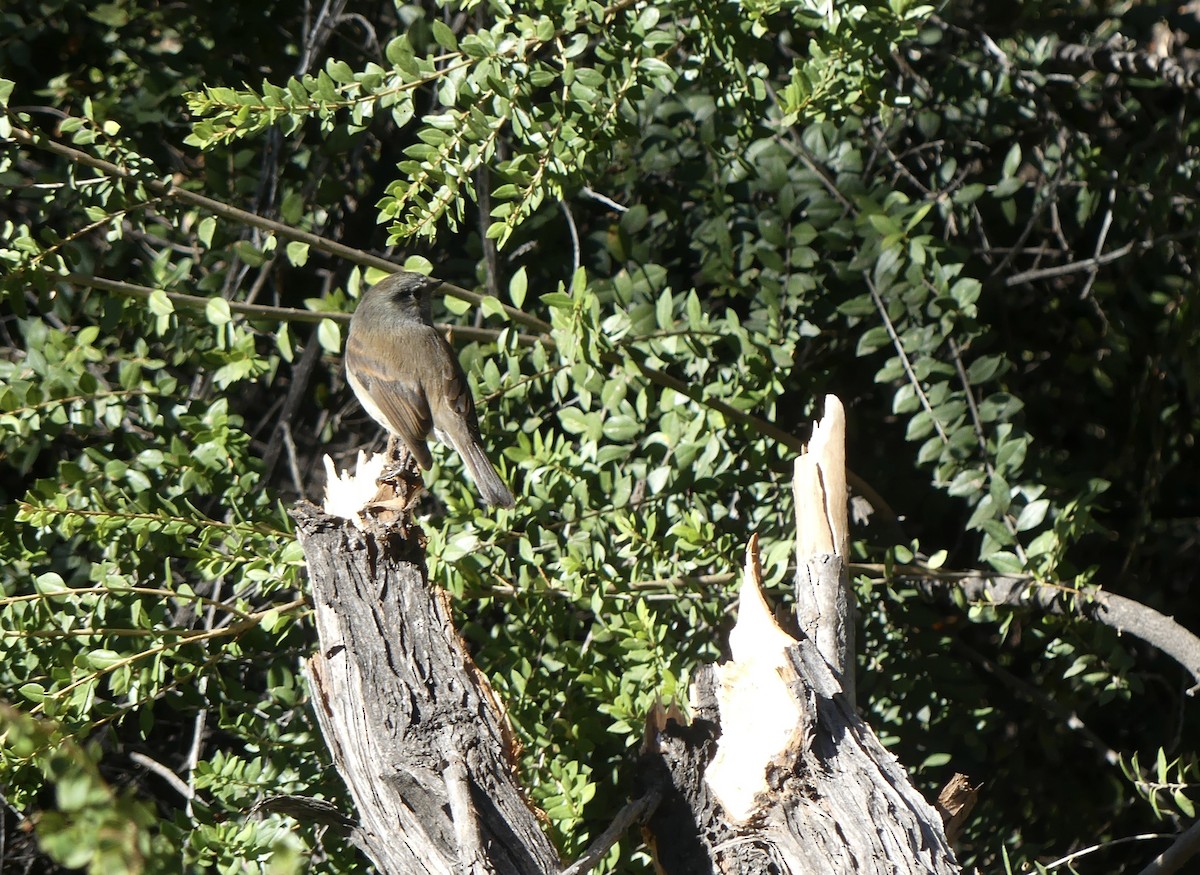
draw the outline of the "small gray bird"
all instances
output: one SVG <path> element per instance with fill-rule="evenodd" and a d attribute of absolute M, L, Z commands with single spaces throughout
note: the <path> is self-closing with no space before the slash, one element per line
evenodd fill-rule
<path fill-rule="evenodd" d="M 369 288 L 363 295 L 350 323 L 345 358 L 348 381 L 365 410 L 385 429 L 402 440 L 422 469 L 428 469 L 433 462 L 426 442 L 430 434 L 457 450 L 485 502 L 492 506 L 513 507 L 514 497 L 482 449 L 477 415 L 466 376 L 446 339 L 431 323 L 431 293 L 442 284 L 440 280 L 404 271 L 395 273 Z"/>

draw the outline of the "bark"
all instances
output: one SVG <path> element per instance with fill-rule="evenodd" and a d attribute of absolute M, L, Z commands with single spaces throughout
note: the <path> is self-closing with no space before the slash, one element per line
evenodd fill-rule
<path fill-rule="evenodd" d="M 649 721 L 642 761 L 642 794 L 567 872 L 585 873 L 634 820 L 644 820 L 643 831 L 660 873 L 688 875 L 707 873 L 868 873 L 949 875 L 958 871 L 938 816 L 856 712 L 853 700 L 853 597 L 845 569 L 847 496 L 843 453 L 844 415 L 832 397 L 809 454 L 797 461 L 798 614 L 795 635 L 780 627 L 762 592 L 756 536 L 748 547 L 737 623 L 729 636 L 730 659 L 697 671 L 688 721 L 673 707 L 658 708 Z M 445 594 L 426 580 L 421 532 L 409 526 L 407 511 L 420 480 L 377 460 L 366 475 L 346 480 L 331 475 L 325 509 L 343 520 L 304 504 L 294 513 L 309 569 L 319 647 L 306 668 L 318 721 L 360 818 L 349 833 L 383 873 L 449 873 L 535 875 L 559 871 L 559 861 L 515 779 L 513 744 L 504 712 L 452 626 Z"/>
<path fill-rule="evenodd" d="M 352 836 L 383 875 L 410 873 L 541 875 L 559 871 L 559 859 L 517 783 L 513 767 L 513 743 L 506 718 L 486 678 L 479 673 L 453 627 L 445 594 L 427 581 L 419 529 L 388 528 L 367 531 L 304 504 L 294 514 L 308 564 L 319 647 L 305 666 L 315 711 L 335 765 L 351 793 L 359 820 Z"/>

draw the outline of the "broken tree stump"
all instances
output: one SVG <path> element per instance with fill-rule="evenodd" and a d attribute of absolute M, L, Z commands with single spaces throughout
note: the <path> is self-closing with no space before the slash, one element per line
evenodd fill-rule
<path fill-rule="evenodd" d="M 365 502 L 358 498 L 352 519 L 333 516 L 305 503 L 293 512 L 308 565 L 319 647 L 305 665 L 315 713 L 335 765 L 351 793 L 359 822 L 350 835 L 383 875 L 464 875 L 546 875 L 560 871 L 559 859 L 515 777 L 513 740 L 505 714 L 486 678 L 477 669 L 452 624 L 446 593 L 427 581 L 421 531 L 413 526 L 363 523 L 357 512 Z M 404 504 L 404 483 L 396 483 L 398 498 L 374 502 L 390 513 Z M 373 474 L 362 478 L 368 497 L 376 491 Z"/>
<path fill-rule="evenodd" d="M 779 626 L 762 593 L 756 536 L 748 546 L 737 625 L 730 634 L 730 659 L 698 671 L 691 689 L 690 722 L 673 709 L 660 709 L 651 717 L 643 759 L 651 778 L 668 784 L 662 803 L 643 829 L 659 870 L 666 875 L 772 872 L 787 875 L 856 873 L 946 875 L 960 871 L 945 836 L 939 815 L 910 782 L 905 771 L 858 715 L 853 703 L 853 599 L 844 562 L 847 539 L 843 409 L 831 395 L 808 452 L 797 461 L 793 484 L 797 509 L 797 628 L 793 634 Z"/>

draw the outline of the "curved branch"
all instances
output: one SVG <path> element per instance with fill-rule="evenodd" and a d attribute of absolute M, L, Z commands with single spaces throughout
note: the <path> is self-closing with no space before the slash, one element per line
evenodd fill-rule
<path fill-rule="evenodd" d="M 922 591 L 930 592 L 935 585 L 953 584 L 970 600 L 1019 607 L 1031 607 L 1056 616 L 1072 616 L 1099 622 L 1124 634 L 1129 633 L 1175 659 L 1191 676 L 1195 684 L 1186 692 L 1193 696 L 1200 687 L 1200 638 L 1171 618 L 1135 600 L 1093 587 L 1076 590 L 1039 582 L 1029 577 L 965 573 L 958 575 L 941 575 L 934 577 L 901 574 L 898 578 L 914 584 Z"/>
<path fill-rule="evenodd" d="M 1140 875 L 1169 875 L 1180 870 L 1186 861 L 1200 852 L 1200 822 L 1197 822 L 1178 836 L 1173 844 L 1157 857 L 1138 874 Z"/>
<path fill-rule="evenodd" d="M 324 312 L 286 307 L 252 304 L 234 301 L 227 301 L 230 311 L 251 319 L 263 319 L 294 323 L 316 323 L 326 319 L 345 324 L 349 323 L 352 314 L 347 312 Z M 60 274 L 61 279 L 73 283 L 139 299 L 147 299 L 160 289 L 75 273 Z M 500 330 L 448 324 L 438 325 L 441 330 L 475 341 L 492 342 L 500 335 Z M 172 303 L 182 308 L 203 311 L 212 299 L 208 296 L 201 296 L 161 290 Z M 531 345 L 549 340 L 526 334 L 517 334 L 518 342 L 523 345 Z"/>
<path fill-rule="evenodd" d="M 1193 64 L 1186 64 L 1174 57 L 1165 57 L 1146 51 L 1135 51 L 1121 50 L 1112 46 L 1094 47 L 1071 43 L 1062 43 L 1053 50 L 1053 58 L 1067 66 L 1095 70 L 1099 72 L 1159 79 L 1172 87 L 1185 91 L 1200 91 L 1200 68 Z"/>

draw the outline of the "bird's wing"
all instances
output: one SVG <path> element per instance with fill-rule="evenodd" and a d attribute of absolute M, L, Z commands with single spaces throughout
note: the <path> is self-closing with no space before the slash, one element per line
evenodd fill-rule
<path fill-rule="evenodd" d="M 432 427 L 432 418 L 427 399 L 418 382 L 386 372 L 381 362 L 366 353 L 364 347 L 354 334 L 347 340 L 346 357 L 347 373 L 355 387 L 361 403 L 375 419 L 402 439 L 421 467 L 427 470 L 433 462 L 425 441 Z"/>
<path fill-rule="evenodd" d="M 471 433 L 478 439 L 479 431 L 477 412 L 467 376 L 447 343 L 439 335 L 438 340 L 445 344 L 447 354 L 452 367 L 447 368 L 444 376 L 443 395 L 447 406 L 454 416 L 463 420 Z M 438 425 L 435 415 L 435 426 Z"/>

